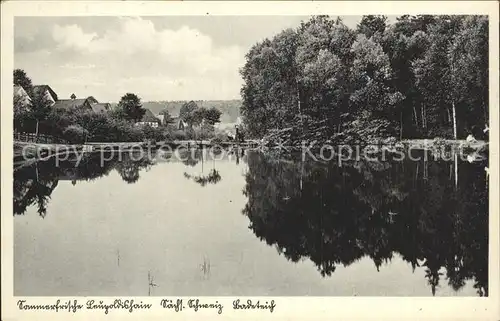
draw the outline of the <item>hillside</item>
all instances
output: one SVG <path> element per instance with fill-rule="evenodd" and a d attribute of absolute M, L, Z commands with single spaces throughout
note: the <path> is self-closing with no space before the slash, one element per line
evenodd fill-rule
<path fill-rule="evenodd" d="M 208 108 L 214 107 L 222 112 L 221 117 L 221 123 L 234 123 L 240 115 L 241 100 L 198 100 L 200 101 L 195 101 L 198 106 Z M 151 110 L 155 114 L 159 114 L 162 110 L 166 109 L 174 116 L 178 115 L 181 107 L 181 106 L 188 101 L 149 101 L 147 102 L 143 102 L 143 107 Z M 113 108 L 117 103 L 113 104 Z"/>

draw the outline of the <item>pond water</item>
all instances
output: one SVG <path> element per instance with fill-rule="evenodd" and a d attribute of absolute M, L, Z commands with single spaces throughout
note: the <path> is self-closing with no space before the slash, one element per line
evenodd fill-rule
<path fill-rule="evenodd" d="M 483 296 L 488 294 L 488 188 L 484 162 L 411 161 L 355 162 L 340 165 L 334 162 L 321 163 L 291 156 L 279 157 L 254 151 L 241 151 L 218 160 L 207 159 L 196 151 L 183 161 L 173 158 L 135 161 L 128 157 L 106 161 L 102 167 L 98 159 L 86 159 L 79 164 L 44 162 L 15 171 L 14 179 L 14 295 L 19 296 L 164 296 L 204 295 L 293 296 L 303 295 L 330 296 Z"/>

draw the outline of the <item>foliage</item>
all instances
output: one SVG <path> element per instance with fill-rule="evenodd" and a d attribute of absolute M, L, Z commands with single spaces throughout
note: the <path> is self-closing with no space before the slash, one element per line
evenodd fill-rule
<path fill-rule="evenodd" d="M 232 99 L 234 100 L 195 100 L 194 103 L 200 108 L 207 108 L 205 109 L 215 108 L 221 112 L 221 116 L 220 121 L 224 123 L 235 123 L 240 115 L 241 100 Z M 149 109 L 155 114 L 159 114 L 166 109 L 171 115 L 180 115 L 180 110 L 184 104 L 188 103 L 188 101 L 144 101 L 142 104 L 145 109 Z"/>
<path fill-rule="evenodd" d="M 128 93 L 121 98 L 119 104 L 106 113 L 97 113 L 83 108 L 61 109 L 52 108 L 52 103 L 43 94 L 32 95 L 31 103 L 26 105 L 19 96 L 14 96 L 14 129 L 19 132 L 35 132 L 37 128 L 41 133 L 68 140 L 75 143 L 81 143 L 85 141 L 94 142 L 139 142 L 148 139 L 159 141 L 170 139 L 208 139 L 215 135 L 213 124 L 220 120 L 220 111 L 214 108 L 198 108 L 194 102 L 186 105 L 188 110 L 192 110 L 191 116 L 196 125 L 203 125 L 194 129 L 190 128 L 187 132 L 172 132 L 166 127 L 155 128 L 148 126 L 136 126 L 135 122 L 143 116 L 145 112 L 140 100 L 135 94 Z M 21 80 L 29 79 L 23 71 L 17 70 L 13 73 Z M 166 109 L 163 113 L 167 125 L 172 122 L 172 118 Z M 201 120 L 207 120 L 203 124 Z"/>
<path fill-rule="evenodd" d="M 142 130 L 145 138 L 154 140 L 155 141 L 162 141 L 164 140 L 166 136 L 164 132 L 164 129 L 160 127 L 161 128 L 154 128 L 148 125 L 144 126 L 143 126 Z"/>
<path fill-rule="evenodd" d="M 22 87 L 30 97 L 32 95 L 33 91 L 33 87 L 31 78 L 29 78 L 24 70 L 20 69 L 15 69 L 13 73 L 13 81 L 14 85 L 17 85 Z"/>
<path fill-rule="evenodd" d="M 213 107 L 209 109 L 204 109 L 204 112 L 203 119 L 205 119 L 208 124 L 213 125 L 219 122 L 220 122 L 220 117 L 222 113 L 217 109 Z"/>
<path fill-rule="evenodd" d="M 20 132 L 28 132 L 32 130 L 34 119 L 29 106 L 25 105 L 23 102 L 23 98 L 19 96 L 15 96 L 13 103 L 13 113 L 14 129 Z"/>
<path fill-rule="evenodd" d="M 226 133 L 221 131 L 216 131 L 214 134 L 212 140 L 211 138 L 211 143 L 214 144 L 218 144 L 229 141 Z"/>
<path fill-rule="evenodd" d="M 121 97 L 120 101 L 117 106 L 123 111 L 125 118 L 130 121 L 137 122 L 141 120 L 144 115 L 146 111 L 142 106 L 140 98 L 136 95 L 132 93 L 127 93 Z"/>
<path fill-rule="evenodd" d="M 354 131 L 360 123 L 373 128 L 372 122 L 383 122 L 386 133 L 371 133 L 402 138 L 432 138 L 438 135 L 448 138 L 453 136 L 454 124 L 457 124 L 457 137 L 463 139 L 471 132 L 477 137 L 481 137 L 482 130 L 488 122 L 488 18 L 484 16 L 438 16 L 420 15 L 399 17 L 395 23 L 389 26 L 385 16 L 364 16 L 355 30 L 349 28 L 339 19 L 333 20 L 325 16 L 313 17 L 295 29 L 287 29 L 269 39 L 265 39 L 253 45 L 246 55 L 246 62 L 241 72 L 244 82 L 241 92 L 242 98 L 241 110 L 248 136 L 261 138 L 271 133 L 289 128 L 307 135 L 310 130 L 304 123 L 322 123 L 322 136 L 329 137 Z M 319 124 L 312 129 L 319 129 Z"/>
<path fill-rule="evenodd" d="M 185 131 L 181 130 L 174 130 L 171 135 L 173 140 L 184 140 L 188 139 L 187 133 Z"/>
<path fill-rule="evenodd" d="M 357 26 L 358 33 L 361 33 L 368 37 L 368 38 L 372 36 L 376 33 L 382 33 L 385 31 L 387 18 L 384 16 L 371 15 L 363 16 L 360 22 Z"/>
<path fill-rule="evenodd" d="M 88 131 L 81 126 L 79 125 L 70 125 L 63 130 L 63 135 L 66 140 L 71 143 L 76 144 L 80 144 L 84 143 L 86 138 L 88 135 Z"/>
<path fill-rule="evenodd" d="M 211 108 L 199 107 L 194 101 L 190 101 L 190 102 L 183 104 L 180 110 L 180 118 L 184 120 L 188 125 L 190 127 L 190 131 L 192 131 L 193 126 L 199 126 L 205 123 L 211 126 L 220 121 L 221 112 L 217 109 L 213 107 Z M 195 135 L 194 131 L 192 134 Z"/>

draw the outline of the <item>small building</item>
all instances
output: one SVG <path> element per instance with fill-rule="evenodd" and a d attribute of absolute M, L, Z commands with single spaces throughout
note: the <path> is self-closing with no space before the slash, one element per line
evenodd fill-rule
<path fill-rule="evenodd" d="M 165 122 L 165 115 L 161 114 L 158 114 L 154 116 L 159 119 L 161 125 L 167 125 L 163 122 Z"/>
<path fill-rule="evenodd" d="M 33 95 L 40 95 L 46 99 L 46 100 L 51 101 L 52 106 L 53 105 L 58 101 L 58 97 L 54 90 L 49 86 L 47 85 L 37 85 L 33 86 Z"/>
<path fill-rule="evenodd" d="M 19 104 L 20 107 L 26 107 L 31 103 L 31 99 L 27 93 L 22 86 L 16 85 L 14 85 L 13 92 L 13 96 L 14 102 L 15 104 Z"/>
<path fill-rule="evenodd" d="M 146 111 L 141 120 L 137 122 L 136 123 L 137 126 L 143 126 L 148 125 L 154 128 L 156 128 L 159 126 L 160 122 L 160 120 L 148 109 L 146 109 Z"/>

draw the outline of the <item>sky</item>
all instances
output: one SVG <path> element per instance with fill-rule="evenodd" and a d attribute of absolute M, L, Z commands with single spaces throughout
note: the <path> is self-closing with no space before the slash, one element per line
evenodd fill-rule
<path fill-rule="evenodd" d="M 170 16 L 149 17 L 16 17 L 14 25 L 14 67 L 24 69 L 34 84 L 49 84 L 60 98 L 67 99 L 74 93 L 79 98 L 93 96 L 100 102 L 117 102 L 126 92 L 136 93 L 143 101 L 166 100 L 189 100 L 240 99 L 241 78 L 239 71 L 245 61 L 245 55 L 253 44 L 278 33 L 285 28 L 297 27 L 306 16 Z M 360 16 L 342 16 L 346 25 L 354 28 L 359 21 Z"/>

